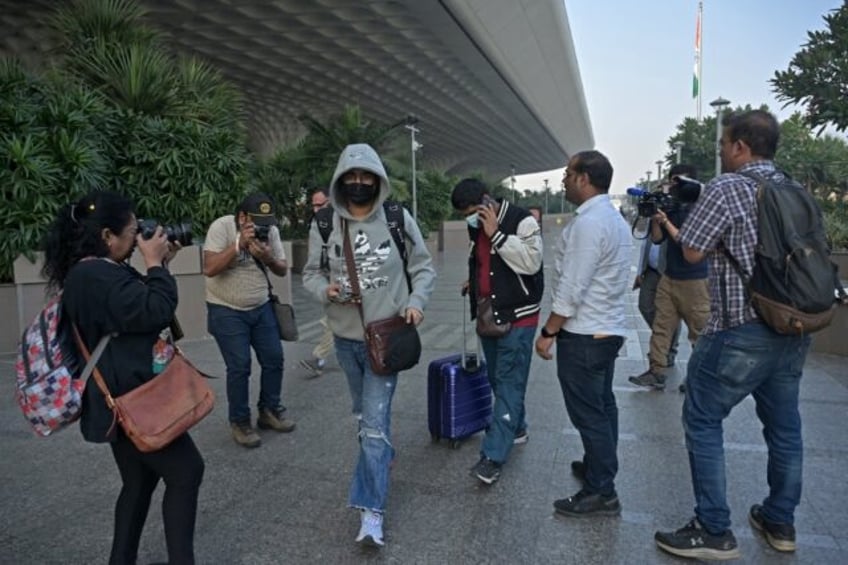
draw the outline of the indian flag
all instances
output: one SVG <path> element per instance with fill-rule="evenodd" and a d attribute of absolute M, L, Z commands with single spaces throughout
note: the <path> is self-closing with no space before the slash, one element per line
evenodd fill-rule
<path fill-rule="evenodd" d="M 697 98 L 700 91 L 700 69 L 701 47 L 701 13 L 699 9 L 696 23 L 695 38 L 695 57 L 693 74 L 692 95 L 693 98 Z"/>

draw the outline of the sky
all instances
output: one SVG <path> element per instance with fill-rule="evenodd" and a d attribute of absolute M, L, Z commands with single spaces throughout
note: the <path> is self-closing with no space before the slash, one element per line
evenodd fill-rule
<path fill-rule="evenodd" d="M 610 159 L 614 169 L 612 193 L 622 193 L 650 170 L 656 178 L 657 162 L 668 153 L 668 139 L 685 117 L 696 117 L 696 104 L 692 96 L 692 86 L 697 0 L 564 0 L 576 51 L 596 147 Z M 777 70 L 784 70 L 806 39 L 808 30 L 824 29 L 823 14 L 842 5 L 842 0 L 704 0 L 702 27 L 702 115 L 714 115 L 709 102 L 721 97 L 731 101 L 731 107 L 749 104 L 756 107 L 764 103 L 782 120 L 801 108 L 795 106 L 783 107 L 771 91 L 769 80 Z M 542 189 L 546 177 L 552 187 L 559 188 L 563 169 L 516 177 L 516 189 Z"/>

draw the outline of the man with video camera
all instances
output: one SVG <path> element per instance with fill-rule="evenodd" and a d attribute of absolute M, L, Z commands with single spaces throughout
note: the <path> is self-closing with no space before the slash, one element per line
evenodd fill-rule
<path fill-rule="evenodd" d="M 695 181 L 695 168 L 686 164 L 676 164 L 669 171 L 667 196 L 653 200 L 658 202 L 652 209 L 650 237 L 654 244 L 666 243 L 665 269 L 658 283 L 655 299 L 655 312 L 650 343 L 649 368 L 641 374 L 629 377 L 631 383 L 660 390 L 665 389 L 666 377 L 661 371 L 666 367 L 668 353 L 681 319 L 686 323 L 690 342 L 694 343 L 705 326 L 709 316 L 709 296 L 707 278 L 707 262 L 703 260 L 693 264 L 684 260 L 682 248 L 678 242 L 679 230 L 689 213 L 700 190 L 700 184 Z M 644 204 L 640 202 L 640 214 L 646 213 Z M 649 199 L 654 193 L 650 193 L 643 201 Z"/>

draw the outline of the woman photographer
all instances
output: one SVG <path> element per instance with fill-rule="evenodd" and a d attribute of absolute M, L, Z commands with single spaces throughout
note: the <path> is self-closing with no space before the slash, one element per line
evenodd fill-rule
<path fill-rule="evenodd" d="M 165 266 L 180 246 L 169 242 L 160 226 L 148 240 L 138 234 L 137 220 L 130 199 L 112 192 L 95 191 L 60 210 L 45 239 L 45 263 L 42 271 L 52 289 L 63 291 L 62 303 L 66 319 L 77 327 L 86 346 L 92 351 L 103 335 L 114 334 L 97 364 L 112 395 L 119 396 L 147 382 L 164 369 L 174 352 L 169 328 L 177 307 L 177 284 Z M 160 451 L 141 453 L 119 427 L 94 379 L 89 379 L 85 389 L 80 429 L 86 441 L 109 444 L 122 479 L 122 488 L 115 507 L 113 540 L 109 564 L 136 564 L 140 538 L 153 493 L 161 477 L 166 486 L 162 505 L 168 560 L 171 565 L 194 563 L 193 540 L 198 494 L 204 471 L 203 460 L 189 435 L 185 434 Z M 126 262 L 136 247 L 141 252 L 148 274 L 142 275 Z"/>

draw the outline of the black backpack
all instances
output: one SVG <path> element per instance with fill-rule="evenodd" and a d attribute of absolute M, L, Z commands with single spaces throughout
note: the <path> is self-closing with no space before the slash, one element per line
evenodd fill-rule
<path fill-rule="evenodd" d="M 412 285 L 407 269 L 408 255 L 405 243 L 405 229 L 404 210 L 401 204 L 387 200 L 382 203 L 387 220 L 387 225 L 393 240 L 401 255 L 407 282 L 407 286 L 410 293 L 412 292 Z M 324 206 L 313 215 L 323 242 L 321 253 L 320 265 L 322 270 L 329 271 L 328 239 L 333 230 L 333 219 L 334 211 L 331 206 Z"/>
<path fill-rule="evenodd" d="M 826 239 L 821 211 L 814 199 L 805 188 L 782 171 L 779 177 L 767 178 L 752 174 L 740 173 L 758 182 L 757 201 L 758 235 L 753 273 L 745 273 L 737 260 L 724 248 L 724 252 L 745 284 L 747 296 L 762 321 L 778 333 L 789 335 L 800 335 L 817 331 L 826 327 L 831 323 L 837 303 L 837 295 L 844 300 L 845 292 L 838 277 L 836 265 L 830 260 L 830 249 Z"/>

